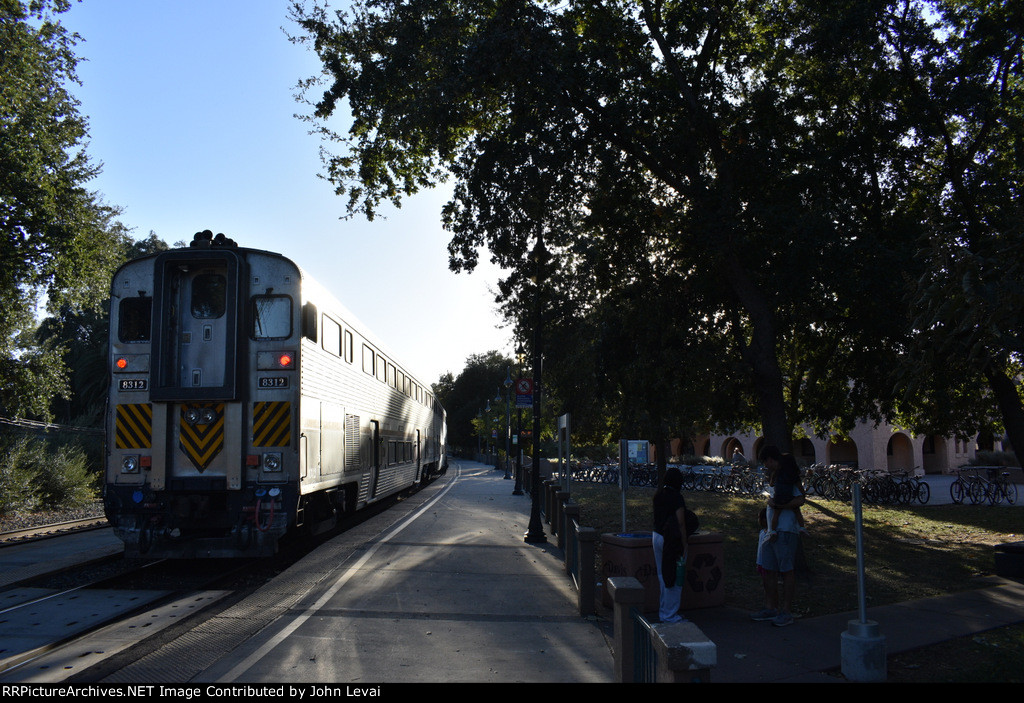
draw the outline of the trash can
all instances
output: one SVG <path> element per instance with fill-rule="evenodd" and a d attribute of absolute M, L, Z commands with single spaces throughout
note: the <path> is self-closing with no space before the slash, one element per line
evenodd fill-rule
<path fill-rule="evenodd" d="M 723 605 L 725 601 L 724 576 L 723 535 L 719 533 L 698 531 L 689 537 L 688 544 L 688 556 L 687 573 L 681 600 L 681 611 Z"/>
<path fill-rule="evenodd" d="M 1000 544 L 995 546 L 995 570 L 998 575 L 1007 578 L 1015 578 L 1024 576 L 1024 542 L 1013 542 Z"/>
<path fill-rule="evenodd" d="M 612 607 L 612 602 L 607 586 L 609 579 L 615 577 L 634 577 L 643 585 L 645 594 L 643 612 L 658 612 L 660 593 L 652 544 L 652 535 L 649 531 L 635 533 L 606 533 L 601 535 L 602 581 L 602 601 L 605 607 Z"/>
<path fill-rule="evenodd" d="M 612 605 L 606 584 L 610 577 L 634 577 L 643 585 L 645 591 L 644 612 L 658 612 L 660 592 L 650 532 L 632 533 L 606 533 L 601 536 L 602 564 L 602 602 L 607 608 Z M 687 573 L 681 598 L 681 611 L 723 605 L 725 601 L 723 543 L 724 539 L 721 533 L 699 531 L 689 537 Z"/>

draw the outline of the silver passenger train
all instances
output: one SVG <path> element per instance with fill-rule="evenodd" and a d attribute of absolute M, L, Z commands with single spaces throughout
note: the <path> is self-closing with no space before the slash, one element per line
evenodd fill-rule
<path fill-rule="evenodd" d="M 446 414 L 427 386 L 411 374 L 337 301 L 290 260 L 276 253 L 238 247 L 231 239 L 199 232 L 190 246 L 143 257 L 124 264 L 113 277 L 110 318 L 111 372 L 106 434 L 105 512 L 129 556 L 184 558 L 271 555 L 289 530 L 321 533 L 335 526 L 339 517 L 430 478 L 445 470 Z"/>

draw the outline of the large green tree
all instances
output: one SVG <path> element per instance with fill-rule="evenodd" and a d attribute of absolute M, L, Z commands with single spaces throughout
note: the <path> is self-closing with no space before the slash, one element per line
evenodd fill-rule
<path fill-rule="evenodd" d="M 928 265 L 909 292 L 915 315 L 905 377 L 913 419 L 953 433 L 972 434 L 984 420 L 984 412 L 996 410 L 1020 462 L 1024 462 L 1024 409 L 1021 380 L 1024 351 L 1024 3 L 987 0 L 940 0 L 922 3 L 906 1 L 885 28 L 894 56 L 894 69 L 908 90 L 905 108 L 916 128 L 913 135 L 923 155 L 916 173 L 925 229 L 921 257 Z"/>
<path fill-rule="evenodd" d="M 324 6 L 296 6 L 295 18 L 325 66 L 326 83 L 311 116 L 326 139 L 340 141 L 342 153 L 327 156 L 327 175 L 348 198 L 349 211 L 374 216 L 381 201 L 395 201 L 453 175 L 456 191 L 446 213 L 453 269 L 473 268 L 482 247 L 511 272 L 502 289 L 526 313 L 535 266 L 528 256 L 540 241 L 552 255 L 545 300 L 568 299 L 570 290 L 556 285 L 589 274 L 600 292 L 615 290 L 601 278 L 602 268 L 642 251 L 651 265 L 702 289 L 699 320 L 721 332 L 725 351 L 744 363 L 766 440 L 787 448 L 792 438 L 794 392 L 822 425 L 880 411 L 871 379 L 890 351 L 881 306 L 895 262 L 903 262 L 915 228 L 897 216 L 904 193 L 902 128 L 891 108 L 897 86 L 875 68 L 889 59 L 879 27 L 892 2 L 821 3 L 743 0 L 712 3 L 664 1 L 554 2 L 519 0 L 364 0 L 334 14 Z M 354 116 L 347 134 L 336 133 L 330 119 L 346 109 Z M 810 355 L 793 361 L 788 352 L 803 345 Z"/>
<path fill-rule="evenodd" d="M 59 348 L 35 342 L 36 309 L 44 299 L 50 310 L 95 308 L 107 295 L 107 280 L 127 235 L 115 218 L 119 212 L 86 187 L 100 170 L 84 151 L 88 125 L 69 89 L 77 82 L 75 46 L 78 37 L 62 26 L 57 17 L 69 8 L 70 0 L 1 0 L 0 5 L 0 262 L 0 405 L 0 413 L 11 416 L 49 417 L 50 398 L 67 392 L 67 380 Z"/>
<path fill-rule="evenodd" d="M 500 419 L 503 424 L 505 415 L 504 404 L 494 400 L 500 392 L 504 398 L 504 384 L 510 371 L 514 374 L 515 362 L 494 351 L 470 356 L 457 376 L 447 372 L 433 387 L 435 396 L 447 412 L 448 432 L 448 444 L 460 451 L 475 450 L 479 437 L 485 442 L 490 441 L 490 433 L 484 434 L 484 423 L 480 422 L 485 408 L 493 406 L 492 411 L 487 418 L 487 423 L 493 425 Z"/>

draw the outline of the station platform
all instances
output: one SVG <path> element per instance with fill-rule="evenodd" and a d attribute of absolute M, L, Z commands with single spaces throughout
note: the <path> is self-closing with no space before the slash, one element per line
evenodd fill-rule
<path fill-rule="evenodd" d="M 340 683 L 364 685 L 383 683 L 611 683 L 615 672 L 607 621 L 579 617 L 573 584 L 563 569 L 558 545 L 525 543 L 531 505 L 529 496 L 513 495 L 514 483 L 487 465 L 453 460 L 446 474 L 409 498 L 323 544 L 247 599 L 214 615 L 188 633 L 102 679 L 107 683 L 191 682 L 217 684 L 240 683 Z"/>

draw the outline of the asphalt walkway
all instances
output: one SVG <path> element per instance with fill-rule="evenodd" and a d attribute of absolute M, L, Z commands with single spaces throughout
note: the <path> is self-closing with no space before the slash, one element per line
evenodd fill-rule
<path fill-rule="evenodd" d="M 752 622 L 748 612 L 727 607 L 705 609 L 685 613 L 717 646 L 717 664 L 711 673 L 711 681 L 720 683 L 793 682 L 843 683 L 845 679 L 837 673 L 842 671 L 843 633 L 851 631 L 858 635 L 860 630 L 850 624 L 862 622 L 858 612 L 801 619 L 785 628 L 774 627 L 770 622 Z M 1007 625 L 1024 622 L 1024 585 L 1014 580 L 992 578 L 986 587 L 976 590 L 867 609 L 866 620 L 877 624 L 877 633 L 884 639 L 883 651 L 890 654 L 912 650 Z"/>

